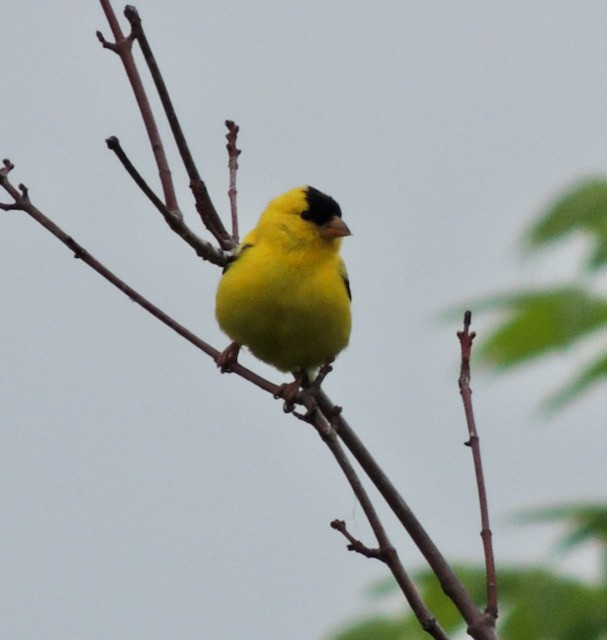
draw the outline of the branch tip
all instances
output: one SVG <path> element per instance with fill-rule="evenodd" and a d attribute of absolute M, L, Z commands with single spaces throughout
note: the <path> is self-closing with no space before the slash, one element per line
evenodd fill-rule
<path fill-rule="evenodd" d="M 327 375 L 333 371 L 333 367 L 332 365 L 335 359 L 336 358 L 331 358 L 324 363 L 320 368 L 318 373 L 315 379 L 311 382 L 310 387 L 314 389 L 319 389 L 327 376 Z"/>
<path fill-rule="evenodd" d="M 97 31 L 96 34 L 97 38 L 104 48 L 109 50 L 119 55 L 120 55 L 120 49 L 119 42 L 125 42 L 130 44 L 130 37 L 121 40 L 116 42 L 111 42 L 105 39 L 101 31 Z"/>
<path fill-rule="evenodd" d="M 141 18 L 135 6 L 131 5 L 126 5 L 124 11 L 124 15 L 132 26 L 139 25 L 142 23 Z"/>
<path fill-rule="evenodd" d="M 110 136 L 105 140 L 106 144 L 109 149 L 114 151 L 119 148 L 120 148 L 120 143 L 119 139 L 115 136 Z"/>
<path fill-rule="evenodd" d="M 456 333 L 461 342 L 463 340 L 469 341 L 470 345 L 476 335 L 475 331 L 470 332 L 472 313 L 469 309 L 464 313 L 463 324 L 463 330 Z"/>
<path fill-rule="evenodd" d="M 372 549 L 368 547 L 351 535 L 348 531 L 345 521 L 336 519 L 331 522 L 330 526 L 344 535 L 348 541 L 347 549 L 358 553 L 368 558 L 373 558 L 385 561 L 385 555 L 383 550 L 379 548 Z"/>
<path fill-rule="evenodd" d="M 225 125 L 228 130 L 226 137 L 227 141 L 226 148 L 228 152 L 229 184 L 228 196 L 230 203 L 232 230 L 232 240 L 237 243 L 239 239 L 238 214 L 237 201 L 237 192 L 236 183 L 238 167 L 238 157 L 242 151 L 237 148 L 237 138 L 239 130 L 239 126 L 232 120 L 226 120 Z"/>
<path fill-rule="evenodd" d="M 336 530 L 341 531 L 345 529 L 346 525 L 345 521 L 336 519 L 332 521 L 331 520 L 330 527 Z"/>
<path fill-rule="evenodd" d="M 237 149 L 236 144 L 237 138 L 240 128 L 234 121 L 230 120 L 226 120 L 225 125 L 228 130 L 226 137 L 228 141 L 227 147 L 231 154 L 233 154 L 236 156 L 240 155 L 241 151 L 240 149 Z"/>
<path fill-rule="evenodd" d="M 98 40 L 103 46 L 104 47 L 106 47 L 111 44 L 106 40 L 103 34 L 100 30 L 96 30 L 96 36 Z"/>

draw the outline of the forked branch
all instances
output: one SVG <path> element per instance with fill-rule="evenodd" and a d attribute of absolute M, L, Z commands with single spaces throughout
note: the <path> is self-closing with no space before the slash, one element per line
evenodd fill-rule
<path fill-rule="evenodd" d="M 352 550 L 382 561 L 389 567 L 423 627 L 432 637 L 443 640 L 447 637 L 423 602 L 401 563 L 367 494 L 342 445 L 346 447 L 372 481 L 420 550 L 437 576 L 445 593 L 454 603 L 468 625 L 468 633 L 476 640 L 496 640 L 495 621 L 497 614 L 495 579 L 488 515 L 478 440 L 471 406 L 469 382 L 469 357 L 473 334 L 468 333 L 470 316 L 460 336 L 462 347 L 462 372 L 460 376 L 460 388 L 465 407 L 478 482 L 487 569 L 487 607 L 484 613 L 480 612 L 471 597 L 402 497 L 341 414 L 341 410 L 326 395 L 320 386 L 320 380 L 298 394 L 295 402 L 305 407 L 306 413 L 292 413 L 313 426 L 331 451 L 360 502 L 378 543 L 377 549 L 370 549 L 348 533 L 345 523 L 335 520 L 333 526 L 346 537 Z M 236 147 L 238 126 L 228 120 L 227 144 L 230 175 L 229 197 L 231 206 L 232 236 L 227 232 L 218 215 L 193 160 L 164 82 L 144 32 L 140 18 L 134 7 L 127 6 L 125 13 L 131 27 L 130 36 L 124 37 L 108 0 L 100 0 L 116 42 L 110 43 L 98 32 L 98 37 L 104 46 L 120 56 L 134 91 L 155 157 L 163 192 L 163 200 L 157 196 L 130 161 L 114 136 L 107 141 L 129 174 L 172 229 L 204 258 L 220 266 L 226 263 L 225 250 L 233 249 L 238 240 L 238 220 L 236 202 L 236 179 L 240 150 Z M 0 206 L 4 210 L 18 209 L 24 211 L 71 249 L 74 254 L 133 300 L 210 357 L 216 360 L 220 352 L 178 323 L 115 275 L 32 204 L 26 188 L 21 184 L 17 190 L 7 177 L 13 166 L 8 160 L 0 170 L 0 185 L 14 201 Z M 178 206 L 170 170 L 150 106 L 132 55 L 132 46 L 135 41 L 139 44 L 159 95 L 187 173 L 201 220 L 220 245 L 214 247 L 197 236 L 186 226 Z M 276 397 L 279 387 L 235 362 L 231 370 Z M 330 371 L 329 363 L 323 370 L 322 377 Z"/>
<path fill-rule="evenodd" d="M 205 184 L 202 180 L 194 162 L 165 84 L 144 32 L 140 17 L 134 6 L 126 5 L 125 14 L 132 28 L 128 37 L 124 36 L 109 0 L 99 0 L 108 20 L 115 42 L 108 42 L 99 30 L 96 35 L 104 47 L 114 52 L 120 57 L 129 80 L 145 126 L 157 166 L 164 195 L 164 202 L 167 208 L 175 214 L 179 212 L 173 180 L 160 134 L 144 87 L 132 53 L 132 44 L 136 40 L 139 44 L 159 95 L 179 152 L 190 180 L 190 185 L 201 220 L 218 242 L 222 249 L 229 250 L 235 246 L 232 239 L 225 229 L 210 198 Z"/>
<path fill-rule="evenodd" d="M 438 579 L 444 592 L 452 601 L 466 622 L 471 636 L 477 640 L 492 640 L 496 638 L 493 618 L 481 613 L 467 590 L 459 579 L 400 493 L 359 438 L 340 411 L 336 412 L 335 406 L 321 388 L 315 391 L 315 398 L 321 412 L 326 416 L 331 416 L 338 436 L 349 450 L 378 490 L 423 555 Z"/>
<path fill-rule="evenodd" d="M 133 33 L 125 37 L 111 5 L 110 0 L 99 0 L 110 26 L 114 39 L 113 43 L 107 41 L 99 30 L 96 34 L 98 39 L 104 47 L 116 53 L 120 58 L 131 86 L 144 123 L 158 170 L 161 184 L 163 189 L 165 206 L 172 211 L 179 211 L 176 195 L 165 151 L 149 100 L 146 93 L 132 53 L 132 46 L 134 38 Z"/>
<path fill-rule="evenodd" d="M 161 199 L 157 196 L 134 166 L 122 148 L 117 137 L 111 137 L 106 140 L 107 147 L 114 152 L 128 173 L 157 210 L 161 213 L 169 227 L 197 252 L 200 257 L 222 267 L 227 264 L 228 259 L 224 252 L 205 241 L 194 233 L 185 222 L 181 213 L 177 210 L 170 210 Z"/>
<path fill-rule="evenodd" d="M 331 418 L 327 418 L 319 409 L 313 387 L 302 392 L 302 401 L 307 410 L 304 415 L 293 411 L 293 415 L 307 422 L 313 426 L 333 455 L 349 483 L 371 527 L 379 546 L 375 549 L 370 549 L 350 536 L 343 521 L 335 520 L 330 525 L 346 536 L 350 543 L 348 549 L 356 551 L 367 557 L 380 560 L 388 567 L 424 630 L 437 640 L 449 640 L 447 636 L 420 596 L 419 592 L 401 562 L 397 552 L 390 540 L 375 508 L 357 473 L 351 463 L 339 440 Z"/>
<path fill-rule="evenodd" d="M 205 227 L 212 233 L 223 249 L 228 250 L 234 248 L 234 241 L 225 228 L 212 202 L 205 184 L 201 177 L 189 148 L 165 83 L 146 36 L 140 16 L 134 6 L 126 5 L 124 13 L 131 26 L 133 37 L 137 40 L 159 96 L 178 150 L 190 181 L 190 187 L 194 196 L 197 210 Z"/>

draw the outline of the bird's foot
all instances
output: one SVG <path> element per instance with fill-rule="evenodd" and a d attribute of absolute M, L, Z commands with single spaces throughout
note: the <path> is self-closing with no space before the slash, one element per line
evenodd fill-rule
<path fill-rule="evenodd" d="M 281 398 L 285 401 L 283 406 L 283 410 L 288 413 L 293 411 L 295 406 L 295 401 L 300 387 L 309 385 L 308 377 L 306 372 L 303 370 L 293 374 L 295 378 L 291 383 L 284 383 L 279 386 L 275 395 L 276 398 Z"/>
<path fill-rule="evenodd" d="M 231 372 L 233 369 L 233 365 L 237 363 L 239 352 L 241 347 L 238 343 L 232 342 L 226 349 L 219 354 L 215 360 L 218 367 L 222 373 Z"/>

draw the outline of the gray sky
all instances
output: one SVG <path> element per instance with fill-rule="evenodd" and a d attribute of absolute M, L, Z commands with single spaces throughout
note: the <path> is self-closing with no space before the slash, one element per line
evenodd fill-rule
<path fill-rule="evenodd" d="M 396 483 L 449 560 L 481 560 L 478 515 L 464 421 L 456 384 L 459 322 L 440 324 L 437 313 L 456 303 L 521 284 L 556 281 L 572 273 L 580 246 L 520 265 L 515 242 L 543 205 L 581 175 L 604 173 L 607 166 L 606 5 L 594 2 L 228 2 L 140 1 L 137 5 L 201 171 L 219 210 L 227 212 L 227 176 L 223 120 L 233 118 L 241 125 L 240 213 L 243 230 L 251 227 L 269 199 L 294 186 L 309 183 L 335 196 L 354 235 L 343 243 L 354 295 L 352 345 L 341 356 L 325 387 Z M 385 573 L 380 565 L 349 553 L 328 522 L 346 518 L 353 533 L 371 544 L 367 524 L 330 455 L 310 427 L 284 416 L 278 403 L 234 376 L 218 376 L 214 364 L 103 281 L 23 213 L 0 215 L 0 413 L 2 417 L 0 638 L 38 639 L 191 638 L 316 639 L 365 607 L 362 587 Z M 227 344 L 213 319 L 213 296 L 220 272 L 199 259 L 169 231 L 104 145 L 104 138 L 116 134 L 139 169 L 154 183 L 155 172 L 138 114 L 118 58 L 99 47 L 94 30 L 110 33 L 97 2 L 49 3 L 4 1 L 0 154 L 17 164 L 12 179 L 28 184 L 33 201 L 93 254 L 170 314 L 219 348 Z M 604 500 L 604 402 L 597 392 L 547 424 L 536 418 L 533 407 L 581 361 L 562 357 L 509 378 L 473 372 L 474 398 L 486 466 L 498 562 L 545 560 L 555 531 L 511 525 L 509 517 L 522 508 L 583 498 Z M 407 567 L 419 567 L 420 556 L 387 513 L 385 521 Z M 182 209 L 199 231 L 184 176 L 167 138 Z M 583 556 L 570 563 L 571 570 L 591 572 L 593 559 Z M 242 361 L 280 382 L 281 376 L 245 356 Z"/>

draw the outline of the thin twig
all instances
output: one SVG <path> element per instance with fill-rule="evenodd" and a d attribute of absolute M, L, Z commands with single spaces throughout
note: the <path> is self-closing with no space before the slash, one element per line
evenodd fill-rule
<path fill-rule="evenodd" d="M 170 211 L 152 190 L 132 163 L 120 145 L 119 139 L 113 136 L 106 140 L 106 144 L 116 155 L 126 170 L 147 197 L 163 216 L 170 228 L 193 248 L 200 257 L 222 267 L 227 264 L 228 258 L 223 252 L 198 236 L 188 227 L 179 211 Z"/>
<path fill-rule="evenodd" d="M 497 588 L 497 580 L 489 516 L 488 502 L 481 455 L 480 442 L 475 421 L 472 402 L 472 391 L 470 385 L 470 363 L 471 351 L 475 333 L 470 331 L 471 317 L 471 311 L 466 311 L 464 315 L 464 330 L 457 333 L 461 349 L 461 365 L 458 383 L 464 407 L 469 439 L 465 444 L 471 448 L 474 464 L 481 516 L 481 532 L 486 568 L 486 586 L 487 600 L 486 613 L 495 619 L 498 615 Z"/>
<path fill-rule="evenodd" d="M 129 297 L 136 303 L 203 352 L 215 359 L 219 356 L 220 352 L 201 339 L 156 306 L 122 280 L 96 259 L 83 247 L 31 203 L 27 189 L 24 185 L 19 185 L 19 189 L 15 188 L 8 179 L 8 173 L 14 168 L 10 160 L 3 160 L 3 167 L 0 171 L 0 186 L 6 190 L 13 199 L 14 203 L 0 203 L 0 209 L 7 210 L 21 210 L 29 215 L 63 243 L 73 252 L 75 257 L 81 260 Z M 232 367 L 232 371 L 270 394 L 275 395 L 279 393 L 279 387 L 239 364 L 235 363 Z"/>
<path fill-rule="evenodd" d="M 238 217 L 236 180 L 238 168 L 238 157 L 241 153 L 241 150 L 237 148 L 237 138 L 240 127 L 230 120 L 226 120 L 225 124 L 228 130 L 226 135 L 227 141 L 229 176 L 229 186 L 228 195 L 230 203 L 232 228 L 232 237 L 238 244 L 239 240 Z"/>
<path fill-rule="evenodd" d="M 211 200 L 204 182 L 201 178 L 184 135 L 164 81 L 144 31 L 141 19 L 135 7 L 131 5 L 126 5 L 124 14 L 131 26 L 133 36 L 138 42 L 159 96 L 182 160 L 190 181 L 190 187 L 194 196 L 197 210 L 203 223 L 219 243 L 224 250 L 231 250 L 236 244 L 225 228 Z"/>
<path fill-rule="evenodd" d="M 324 363 L 320 368 L 316 378 L 312 381 L 311 386 L 318 388 L 321 386 L 325 379 L 333 370 L 333 366 L 334 358 L 331 358 Z"/>
<path fill-rule="evenodd" d="M 179 211 L 176 195 L 168 163 L 162 142 L 147 95 L 133 57 L 132 51 L 133 33 L 125 38 L 109 0 L 99 0 L 110 26 L 115 42 L 111 43 L 105 40 L 101 32 L 97 30 L 97 37 L 104 47 L 115 52 L 119 55 L 132 88 L 143 119 L 158 170 L 161 184 L 163 189 L 165 206 L 171 211 Z"/>
<path fill-rule="evenodd" d="M 303 416 L 296 414 L 314 427 L 333 455 L 349 483 L 373 531 L 379 546 L 377 549 L 370 549 L 349 535 L 345 526 L 335 525 L 335 520 L 331 523 L 332 527 L 341 531 L 350 541 L 349 549 L 357 551 L 369 558 L 379 559 L 390 569 L 423 629 L 437 640 L 449 640 L 447 636 L 422 599 L 419 592 L 400 561 L 397 551 L 391 543 L 371 500 L 340 442 L 335 430 L 318 409 L 315 397 L 311 390 L 304 390 L 301 395 L 308 412 Z"/>
<path fill-rule="evenodd" d="M 337 434 L 351 452 L 387 502 L 424 555 L 437 576 L 445 592 L 454 603 L 468 624 L 468 631 L 475 640 L 496 640 L 493 617 L 480 615 L 464 586 L 460 582 L 396 489 L 342 416 L 340 408 L 336 407 L 320 388 L 312 387 L 299 393 L 294 402 L 307 406 L 309 415 L 314 415 L 316 420 L 323 416 L 321 435 L 330 445 L 332 452 L 337 451 L 338 440 L 335 436 L 337 429 Z M 10 160 L 4 160 L 4 166 L 0 171 L 0 184 L 15 201 L 9 204 L 0 204 L 0 210 L 23 210 L 73 251 L 75 256 L 80 259 L 141 306 L 192 344 L 216 360 L 220 352 L 203 341 L 147 300 L 109 270 L 31 203 L 27 189 L 21 184 L 18 191 L 8 180 L 8 173 L 14 168 Z M 279 386 L 268 381 L 235 362 L 232 371 L 275 397 L 279 396 Z"/>
<path fill-rule="evenodd" d="M 382 550 L 378 548 L 369 548 L 359 540 L 355 538 L 348 532 L 346 523 L 345 521 L 336 519 L 331 522 L 329 526 L 343 534 L 349 542 L 347 546 L 348 550 L 354 551 L 367 558 L 379 559 L 383 561 Z"/>
<path fill-rule="evenodd" d="M 322 389 L 313 390 L 319 409 L 328 419 L 333 421 L 337 434 L 364 470 L 424 556 L 438 579 L 444 592 L 452 601 L 468 625 L 470 635 L 477 640 L 488 640 L 496 638 L 493 619 L 483 615 L 478 610 L 474 601 L 423 527 L 404 499 L 340 412 L 336 412 L 335 406 Z"/>
<path fill-rule="evenodd" d="M 332 452 L 342 449 L 335 432 L 361 465 L 418 546 L 435 572 L 446 594 L 451 598 L 466 621 L 470 635 L 477 640 L 488 640 L 496 638 L 494 626 L 496 616 L 481 616 L 470 596 L 395 488 L 323 391 L 317 388 L 299 394 L 298 401 L 314 400 L 312 412 L 319 424 L 321 416 L 325 436 L 321 433 Z M 179 146 L 179 135 L 183 137 L 171 103 L 146 40 L 139 17 L 133 7 L 127 7 L 125 14 L 131 23 L 131 35 L 124 38 L 108 0 L 100 0 L 117 42 L 108 44 L 99 32 L 99 38 L 103 45 L 119 54 L 132 85 L 147 129 L 163 187 L 166 207 L 171 211 L 179 212 L 168 165 L 148 101 L 132 57 L 131 47 L 134 36 L 138 39 L 152 73 Z M 35 207 L 30 201 L 26 188 L 20 185 L 20 192 L 9 183 L 7 174 L 13 166 L 6 160 L 4 170 L 0 171 L 0 185 L 14 198 L 14 203 L 0 205 L 1 209 L 22 209 L 72 250 L 75 255 L 148 311 L 200 349 L 215 359 L 219 352 L 177 323 L 117 277 Z M 233 247 L 234 241 L 225 230 L 211 202 L 205 184 L 201 181 L 186 145 L 179 148 L 190 178 L 198 209 L 205 224 L 225 249 Z M 236 364 L 232 370 L 275 396 L 278 392 L 277 386 Z M 379 544 L 382 554 L 392 548 L 388 541 L 386 545 Z M 344 460 L 349 464 L 345 455 L 339 459 L 342 466 Z M 377 537 L 378 532 L 370 519 Z"/>
<path fill-rule="evenodd" d="M 404 593 L 422 628 L 434 638 L 442 640 L 449 640 L 445 632 L 422 600 L 416 587 L 402 566 L 399 561 L 397 566 L 393 566 L 390 559 L 391 552 L 397 553 L 393 547 L 387 550 L 383 550 L 378 548 L 374 549 L 368 547 L 349 533 L 345 521 L 336 519 L 330 523 L 331 527 L 343 534 L 349 542 L 346 548 L 368 558 L 381 560 L 388 565 L 401 589 Z"/>

